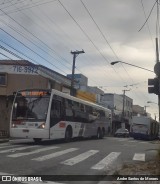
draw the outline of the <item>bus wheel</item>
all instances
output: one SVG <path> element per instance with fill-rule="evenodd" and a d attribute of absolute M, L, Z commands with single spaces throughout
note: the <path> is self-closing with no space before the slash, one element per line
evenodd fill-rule
<path fill-rule="evenodd" d="M 71 127 L 67 127 L 65 134 L 65 142 L 69 142 L 71 140 L 72 136 L 72 128 Z"/>
<path fill-rule="evenodd" d="M 101 138 L 103 139 L 105 134 L 105 130 L 106 129 L 102 128 L 102 134 Z"/>
<path fill-rule="evenodd" d="M 42 139 L 40 138 L 34 138 L 33 141 L 34 139 L 35 143 L 40 143 Z"/>
<path fill-rule="evenodd" d="M 97 139 L 100 139 L 102 137 L 102 133 L 100 128 L 98 128 L 97 133 L 97 137 L 96 135 Z"/>

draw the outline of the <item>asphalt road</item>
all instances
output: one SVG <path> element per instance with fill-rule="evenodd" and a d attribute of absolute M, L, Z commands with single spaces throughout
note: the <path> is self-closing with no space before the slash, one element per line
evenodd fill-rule
<path fill-rule="evenodd" d="M 58 178 L 62 177 L 62 180 L 79 180 L 75 184 L 82 183 L 80 180 L 85 180 L 83 183 L 98 183 L 98 181 L 94 181 L 96 177 L 102 177 L 101 179 L 103 180 L 102 176 L 111 175 L 119 168 L 125 163 L 132 163 L 143 162 L 154 159 L 157 150 L 160 145 L 155 141 L 149 141 L 135 140 L 131 138 L 123 138 L 105 137 L 104 139 L 100 140 L 87 139 L 83 140 L 75 140 L 69 143 L 66 143 L 62 141 L 44 141 L 37 145 L 31 140 L 10 140 L 9 142 L 0 144 L 0 174 L 2 175 L 6 173 L 8 175 L 12 174 L 17 176 L 20 175 L 48 175 L 46 180 L 48 184 L 52 182 L 48 182 L 53 179 L 57 180 L 57 176 L 57 175 L 61 175 Z M 74 181 L 56 181 L 59 183 L 75 183 Z M 53 174 L 56 178 L 51 178 L 48 176 L 53 176 Z M 69 178 L 68 175 L 72 175 Z M 92 180 L 91 182 L 86 180 Z"/>

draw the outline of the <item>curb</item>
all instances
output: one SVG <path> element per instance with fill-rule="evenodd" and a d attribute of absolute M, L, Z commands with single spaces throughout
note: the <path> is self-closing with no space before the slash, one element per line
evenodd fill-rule
<path fill-rule="evenodd" d="M 1 139 L 0 137 L 0 145 L 2 143 L 9 142 L 9 139 L 7 138 Z"/>

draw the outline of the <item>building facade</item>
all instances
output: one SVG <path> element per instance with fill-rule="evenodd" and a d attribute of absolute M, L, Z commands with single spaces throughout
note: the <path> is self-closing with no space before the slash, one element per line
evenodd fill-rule
<path fill-rule="evenodd" d="M 132 117 L 132 112 L 133 100 L 127 96 L 125 95 L 121 95 L 110 93 L 105 93 L 103 97 L 102 104 L 104 106 L 112 110 L 112 120 L 113 118 L 112 125 L 112 132 L 114 133 L 117 129 L 122 127 L 127 129 L 130 130 L 130 126 Z"/>
<path fill-rule="evenodd" d="M 9 98 L 14 94 L 12 93 L 22 89 L 32 88 L 43 89 L 49 89 L 53 88 L 66 93 L 70 93 L 71 82 L 72 81 L 65 76 L 64 76 L 44 66 L 40 65 L 36 65 L 28 61 L 24 60 L 0 60 L 0 136 L 8 136 L 9 134 L 9 123 L 11 110 L 12 102 L 13 98 Z"/>
<path fill-rule="evenodd" d="M 138 116 L 139 115 L 143 116 L 145 114 L 145 110 L 144 107 L 142 107 L 138 105 L 133 105 L 133 116 Z"/>

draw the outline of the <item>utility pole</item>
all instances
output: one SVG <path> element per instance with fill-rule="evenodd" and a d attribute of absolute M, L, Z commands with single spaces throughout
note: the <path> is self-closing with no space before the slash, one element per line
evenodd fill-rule
<path fill-rule="evenodd" d="M 147 116 L 147 113 L 146 108 L 150 106 L 145 105 L 147 106 L 144 106 L 144 110 L 145 114 L 144 112 L 145 116 Z"/>
<path fill-rule="evenodd" d="M 156 120 L 156 113 L 154 114 L 155 116 L 155 122 Z"/>
<path fill-rule="evenodd" d="M 72 72 L 71 85 L 71 91 L 70 93 L 73 97 L 74 95 L 74 77 L 75 69 L 75 65 L 76 57 L 80 54 L 85 53 L 83 49 L 82 51 L 76 51 L 72 52 L 71 50 L 71 54 L 73 54 L 73 59 Z"/>
<path fill-rule="evenodd" d="M 159 64 L 159 53 L 158 42 L 158 38 L 156 38 L 156 63 Z M 158 102 L 159 116 L 159 124 L 160 122 L 160 93 L 158 93 Z M 158 74 L 157 76 L 159 80 L 158 83 L 159 81 L 159 86 L 158 84 L 159 87 L 160 88 L 160 77 Z M 159 88 L 159 90 L 160 92 L 160 90 Z"/>
<path fill-rule="evenodd" d="M 158 39 L 157 37 L 156 40 L 156 64 L 154 68 L 156 74 L 158 78 L 158 93 L 159 91 L 158 96 L 158 108 L 159 114 L 158 112 L 159 116 L 159 129 L 158 136 L 160 136 L 160 71 L 159 73 L 160 69 L 159 54 Z"/>
<path fill-rule="evenodd" d="M 122 122 L 123 122 L 125 117 L 124 114 L 125 102 L 125 92 L 127 91 L 131 91 L 129 90 L 123 90 L 123 104 L 122 117 Z M 125 128 L 125 127 L 121 127 L 124 128 Z M 122 125 L 124 126 L 124 124 Z"/>

